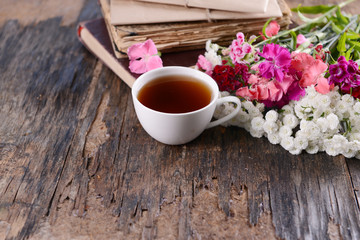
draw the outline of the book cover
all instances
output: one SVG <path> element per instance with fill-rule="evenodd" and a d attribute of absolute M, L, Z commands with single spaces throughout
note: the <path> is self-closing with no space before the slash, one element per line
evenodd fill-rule
<path fill-rule="evenodd" d="M 78 38 L 82 43 L 93 55 L 97 57 L 117 75 L 121 79 L 130 87 L 131 87 L 136 79 L 140 75 L 129 72 L 129 58 L 116 58 L 105 22 L 103 18 L 96 19 L 79 23 L 77 30 Z M 199 50 L 192 50 L 179 52 L 167 53 L 162 54 L 163 66 L 183 66 L 187 67 L 194 66 L 197 61 L 198 55 L 204 53 L 205 49 Z"/>

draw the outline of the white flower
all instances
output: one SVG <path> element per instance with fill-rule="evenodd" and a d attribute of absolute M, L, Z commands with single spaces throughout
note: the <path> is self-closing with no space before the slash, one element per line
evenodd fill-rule
<path fill-rule="evenodd" d="M 322 132 L 323 132 L 327 131 L 328 127 L 329 124 L 327 119 L 322 117 L 321 117 L 317 119 L 316 122 L 317 124 L 320 128 Z"/>
<path fill-rule="evenodd" d="M 292 128 L 291 128 L 287 125 L 283 125 L 285 126 L 280 127 L 279 132 L 279 136 L 282 138 L 287 137 L 292 135 Z"/>
<path fill-rule="evenodd" d="M 275 122 L 269 121 L 265 121 L 264 125 L 263 126 L 264 131 L 269 134 L 273 134 L 274 133 L 278 130 L 278 126 Z"/>
<path fill-rule="evenodd" d="M 300 106 L 302 105 L 296 104 L 294 110 L 297 117 L 301 119 L 305 118 L 305 115 L 302 107 Z"/>
<path fill-rule="evenodd" d="M 294 148 L 288 151 L 293 155 L 299 155 L 302 151 L 302 149 L 298 148 Z"/>
<path fill-rule="evenodd" d="M 271 134 L 268 134 L 267 137 L 270 143 L 275 144 L 279 144 L 281 140 L 281 136 L 280 138 L 279 134 L 275 133 Z"/>
<path fill-rule="evenodd" d="M 262 116 L 261 111 L 260 113 L 259 109 L 254 106 L 255 107 L 253 107 L 248 110 L 249 115 L 251 116 L 249 117 L 253 117 Z"/>
<path fill-rule="evenodd" d="M 246 110 L 250 111 L 249 110 L 255 107 L 251 101 L 245 101 L 243 102 L 242 103 L 242 108 L 243 106 Z"/>
<path fill-rule="evenodd" d="M 358 100 L 353 107 L 353 109 L 356 113 L 360 114 L 360 103 Z"/>
<path fill-rule="evenodd" d="M 299 124 L 299 120 L 297 119 L 295 115 L 291 114 L 288 114 L 284 116 L 283 121 L 284 125 L 291 127 L 289 128 L 294 128 Z"/>
<path fill-rule="evenodd" d="M 307 148 L 305 149 L 307 153 L 312 154 L 316 154 L 319 150 L 319 146 L 315 144 L 309 144 Z"/>
<path fill-rule="evenodd" d="M 354 104 L 354 97 L 349 94 L 344 94 L 346 95 L 341 96 L 341 101 L 342 101 L 349 106 Z"/>
<path fill-rule="evenodd" d="M 331 129 L 334 130 L 338 128 L 339 124 L 339 120 L 337 116 L 333 113 L 332 113 L 330 114 L 326 117 L 326 118 L 328 122 L 329 125 L 327 126 Z"/>
<path fill-rule="evenodd" d="M 265 104 L 263 103 L 257 103 L 256 105 L 256 109 L 257 107 L 261 113 L 262 112 L 265 110 Z"/>
<path fill-rule="evenodd" d="M 293 107 L 290 106 L 290 105 L 286 105 L 282 107 L 282 113 L 285 115 L 289 114 L 293 114 L 294 112 Z"/>
<path fill-rule="evenodd" d="M 294 139 L 294 147 L 297 149 L 306 149 L 308 145 L 308 140 L 305 138 L 300 136 L 295 138 Z"/>
<path fill-rule="evenodd" d="M 211 40 L 207 40 L 206 45 L 206 51 L 214 50 L 216 53 L 219 49 L 219 45 L 211 42 Z"/>
<path fill-rule="evenodd" d="M 250 117 L 249 114 L 244 111 L 240 109 L 239 113 L 236 115 L 236 117 L 238 121 L 243 123 L 249 121 Z"/>
<path fill-rule="evenodd" d="M 327 154 L 331 156 L 335 156 L 339 154 L 337 150 L 336 150 L 332 144 L 329 145 L 325 147 L 327 148 L 325 150 Z"/>
<path fill-rule="evenodd" d="M 263 130 L 256 130 L 252 128 L 250 128 L 250 133 L 252 137 L 261 138 L 263 136 L 264 132 Z"/>
<path fill-rule="evenodd" d="M 270 121 L 274 122 L 277 121 L 278 117 L 278 113 L 274 110 L 271 110 L 267 112 L 265 116 L 266 121 Z"/>
<path fill-rule="evenodd" d="M 331 98 L 327 95 L 319 94 L 320 95 L 316 98 L 318 99 L 316 99 L 320 106 L 324 108 L 329 106 L 331 102 Z"/>
<path fill-rule="evenodd" d="M 251 122 L 251 126 L 253 129 L 258 131 L 263 130 L 263 126 L 265 122 L 265 120 L 261 117 L 256 117 L 252 119 Z"/>
<path fill-rule="evenodd" d="M 347 111 L 348 105 L 346 102 L 342 101 L 339 101 L 335 104 L 336 112 L 343 113 L 345 113 Z"/>
<path fill-rule="evenodd" d="M 287 150 L 291 150 L 294 146 L 294 138 L 290 136 L 288 137 L 282 138 L 281 142 L 280 143 L 280 144 L 283 148 Z"/>
<path fill-rule="evenodd" d="M 211 63 L 213 68 L 217 65 L 221 65 L 222 62 L 221 57 L 220 55 L 217 55 L 216 51 L 215 51 L 212 49 L 208 50 L 210 51 L 205 52 L 205 54 L 204 55 L 207 60 Z"/>

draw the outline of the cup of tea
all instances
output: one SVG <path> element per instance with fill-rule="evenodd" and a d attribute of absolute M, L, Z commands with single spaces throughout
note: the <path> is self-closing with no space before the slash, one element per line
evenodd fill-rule
<path fill-rule="evenodd" d="M 231 119 L 239 112 L 241 105 L 240 99 L 234 96 L 230 96 L 219 98 L 219 90 L 215 81 L 208 75 L 200 71 L 191 68 L 183 67 L 174 66 L 170 67 L 164 67 L 152 70 L 141 75 L 134 83 L 132 87 L 132 94 L 133 102 L 137 116 L 142 126 L 146 132 L 156 140 L 165 144 L 174 145 L 184 144 L 191 141 L 197 137 L 207 128 L 211 128 Z M 212 117 L 214 113 L 216 106 L 226 102 L 230 102 L 236 104 L 235 110 L 222 118 L 212 121 Z"/>

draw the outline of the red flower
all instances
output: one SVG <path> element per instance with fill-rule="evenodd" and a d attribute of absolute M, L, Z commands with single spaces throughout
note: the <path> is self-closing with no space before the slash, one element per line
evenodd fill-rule
<path fill-rule="evenodd" d="M 233 67 L 229 65 L 219 65 L 215 66 L 212 75 L 213 78 L 217 83 L 219 87 L 220 91 L 230 91 L 228 92 L 234 91 L 241 87 L 246 85 L 250 75 L 248 66 L 244 64 L 235 64 L 235 66 Z"/>

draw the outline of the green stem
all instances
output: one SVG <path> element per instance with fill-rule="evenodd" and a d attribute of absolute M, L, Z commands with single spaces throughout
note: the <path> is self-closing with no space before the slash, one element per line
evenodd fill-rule
<path fill-rule="evenodd" d="M 300 25 L 292 29 L 284 31 L 279 32 L 278 34 L 270 38 L 260 42 L 255 45 L 255 47 L 258 47 L 266 43 L 270 42 L 283 36 L 285 36 L 287 35 L 292 31 L 296 32 L 297 31 L 310 25 L 311 24 L 318 22 L 331 15 L 331 14 L 337 10 L 337 9 L 335 5 L 332 9 L 322 15 L 318 17 L 313 19 L 307 23 L 302 25 Z M 347 0 L 347 1 L 340 3 L 338 6 L 341 8 L 354 1 L 356 0 Z"/>

